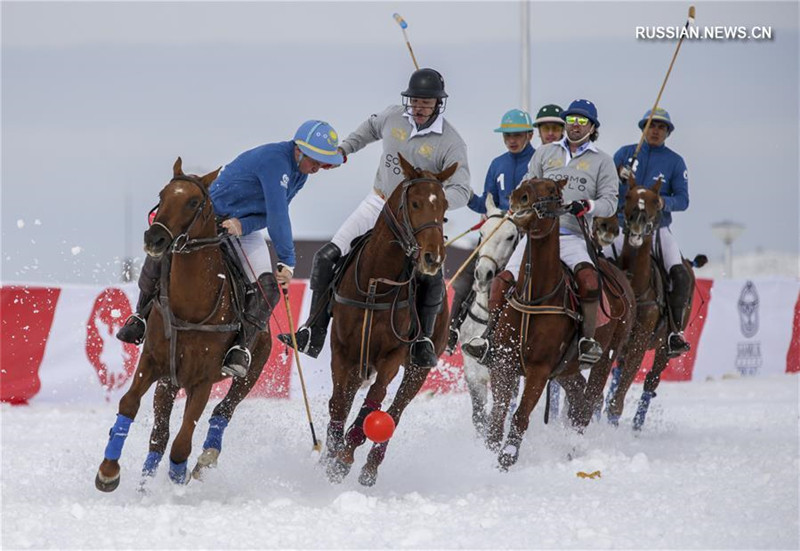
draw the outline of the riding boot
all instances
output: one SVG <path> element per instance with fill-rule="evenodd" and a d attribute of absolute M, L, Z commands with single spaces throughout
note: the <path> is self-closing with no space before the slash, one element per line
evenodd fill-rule
<path fill-rule="evenodd" d="M 432 339 L 437 316 L 442 308 L 446 291 L 443 274 L 441 270 L 432 276 L 424 275 L 417 276 L 418 284 L 418 291 L 417 302 L 421 327 L 417 340 L 411 345 L 410 354 L 410 366 L 428 368 L 437 366 L 438 359 Z"/>
<path fill-rule="evenodd" d="M 157 284 L 160 278 L 161 268 L 161 262 L 147 255 L 139 276 L 138 283 L 140 291 L 135 312 L 129 316 L 117 333 L 116 338 L 124 342 L 138 345 L 143 342 L 146 330 L 146 320 L 151 310 L 157 294 Z"/>
<path fill-rule="evenodd" d="M 448 354 L 452 355 L 458 343 L 460 326 L 462 325 L 475 298 L 475 293 L 472 288 L 475 277 L 474 271 L 477 260 L 476 256 L 467 266 L 458 278 L 451 281 L 454 293 L 449 324 L 449 328 L 448 341 L 445 349 Z"/>
<path fill-rule="evenodd" d="M 602 347 L 594 338 L 600 296 L 597 271 L 591 264 L 582 263 L 575 267 L 575 277 L 578 287 L 578 293 L 580 297 L 583 315 L 582 326 L 582 336 L 578 343 L 578 360 L 580 364 L 594 364 L 600 359 L 603 353 Z"/>
<path fill-rule="evenodd" d="M 260 275 L 257 282 L 248 284 L 244 302 L 245 306 L 241 322 L 241 328 L 237 336 L 235 344 L 227 351 L 223 361 L 222 372 L 227 375 L 241 377 L 246 376 L 251 364 L 252 350 L 260 333 L 266 331 L 272 311 L 279 301 L 280 291 L 276 278 L 272 272 L 267 272 Z"/>
<path fill-rule="evenodd" d="M 691 299 L 692 287 L 691 275 L 683 264 L 673 266 L 670 270 L 671 290 L 668 294 L 668 304 L 670 311 L 670 324 L 671 332 L 668 338 L 668 357 L 674 358 L 690 350 L 690 345 L 685 339 L 683 332 L 685 325 L 685 314 Z"/>
<path fill-rule="evenodd" d="M 311 306 L 309 317 L 305 324 L 296 330 L 295 337 L 299 351 L 313 358 L 317 358 L 324 346 L 331 317 L 329 306 L 329 289 L 334 277 L 334 269 L 342 254 L 338 246 L 332 242 L 328 242 L 315 253 L 310 280 L 310 285 L 312 292 Z M 292 337 L 290 333 L 283 333 L 277 336 L 280 341 L 288 346 L 293 347 Z"/>
<path fill-rule="evenodd" d="M 506 270 L 496 276 L 492 281 L 488 305 L 489 309 L 489 317 L 486 328 L 481 336 L 471 339 L 470 342 L 462 345 L 462 349 L 466 354 L 475 359 L 482 365 L 488 365 L 493 356 L 496 351 L 494 347 L 492 337 L 503 306 L 506 301 L 506 296 L 509 290 L 515 283 L 513 274 L 510 271 Z"/>

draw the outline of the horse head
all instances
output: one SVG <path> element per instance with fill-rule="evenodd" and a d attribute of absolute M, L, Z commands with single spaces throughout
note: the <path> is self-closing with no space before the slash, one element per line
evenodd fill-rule
<path fill-rule="evenodd" d="M 443 226 L 448 205 L 442 184 L 451 177 L 458 167 L 457 162 L 438 173 L 417 169 L 398 153 L 402 170 L 406 178 L 395 190 L 387 202 L 387 213 L 390 227 L 408 256 L 415 262 L 416 268 L 420 273 L 427 275 L 435 275 L 442 267 L 445 257 Z"/>
<path fill-rule="evenodd" d="M 641 246 L 645 237 L 650 236 L 658 229 L 660 215 L 663 205 L 660 195 L 661 182 L 660 178 L 652 188 L 648 188 L 636 186 L 634 182 L 626 193 L 623 210 L 625 223 L 625 233 L 628 242 L 632 247 L 637 248 Z"/>
<path fill-rule="evenodd" d="M 616 214 L 609 217 L 593 217 L 592 237 L 596 245 L 602 248 L 612 244 L 620 232 L 619 220 Z"/>
<path fill-rule="evenodd" d="M 556 181 L 549 179 L 535 179 L 524 180 L 512 193 L 510 199 L 510 209 L 513 214 L 512 219 L 519 228 L 528 232 L 529 236 L 535 239 L 540 239 L 550 234 L 558 225 L 559 216 L 564 214 L 563 199 L 562 191 L 567 183 L 566 179 Z"/>
<path fill-rule="evenodd" d="M 514 250 L 519 240 L 519 231 L 513 222 L 505 218 L 505 213 L 495 205 L 492 194 L 488 194 L 486 199 L 487 219 L 480 229 L 480 240 L 483 244 L 474 270 L 476 290 L 480 292 L 488 291 L 491 281 L 504 267 Z"/>
<path fill-rule="evenodd" d="M 220 168 L 203 176 L 184 174 L 182 170 L 182 159 L 178 157 L 173 167 L 173 176 L 169 183 L 161 190 L 156 214 L 151 225 L 144 234 L 144 251 L 153 258 L 160 258 L 171 245 L 178 244 L 181 239 L 184 243 L 190 238 L 215 236 L 216 230 L 213 209 L 208 192 L 208 188 L 218 175 Z"/>

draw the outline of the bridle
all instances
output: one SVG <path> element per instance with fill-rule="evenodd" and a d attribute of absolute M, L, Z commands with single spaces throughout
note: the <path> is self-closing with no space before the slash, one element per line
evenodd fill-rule
<path fill-rule="evenodd" d="M 533 239 L 541 239 L 548 236 L 557 227 L 558 218 L 566 212 L 562 204 L 562 198 L 559 194 L 540 198 L 535 201 L 528 207 L 514 212 L 512 218 L 519 219 L 534 212 L 540 220 L 548 218 L 552 219 L 551 225 L 547 231 L 542 234 L 534 234 L 532 230 L 528 230 L 529 237 Z"/>
<path fill-rule="evenodd" d="M 494 265 L 494 272 L 498 273 L 500 269 L 500 264 L 497 259 L 492 256 L 487 254 L 481 253 L 478 257 L 476 264 L 481 262 L 484 258 L 485 259 L 490 262 Z M 512 250 L 516 247 L 519 242 L 520 238 L 520 232 L 516 231 L 514 241 L 512 246 Z M 494 214 L 487 217 L 487 221 L 494 218 L 505 218 L 505 214 L 500 213 L 498 214 Z M 486 251 L 485 247 L 482 251 Z M 506 222 L 501 222 L 502 224 Z"/>
<path fill-rule="evenodd" d="M 153 221 L 151 226 L 159 226 L 169 235 L 171 244 L 171 253 L 180 254 L 188 254 L 206 247 L 218 245 L 221 241 L 222 237 L 218 235 L 210 238 L 196 238 L 190 239 L 188 236 L 197 221 L 202 217 L 203 224 L 208 221 L 209 216 L 213 216 L 213 210 L 211 206 L 209 194 L 197 177 L 189 175 L 177 175 L 171 179 L 168 185 L 175 181 L 185 181 L 190 182 L 196 186 L 200 191 L 202 195 L 202 200 L 197 208 L 191 221 L 182 233 L 176 237 L 168 227 L 159 221 Z M 159 202 L 150 212 L 157 211 L 160 205 Z M 209 207 L 206 213 L 206 207 Z"/>
<path fill-rule="evenodd" d="M 409 188 L 416 183 L 430 183 L 441 184 L 438 180 L 431 178 L 415 178 L 402 183 L 402 190 L 397 215 L 391 210 L 388 200 L 384 205 L 382 213 L 390 230 L 396 238 L 396 242 L 401 246 L 406 256 L 416 261 L 419 256 L 420 246 L 416 238 L 417 234 L 428 228 L 436 228 L 443 235 L 443 228 L 444 218 L 440 221 L 433 220 L 416 227 L 411 224 L 407 203 L 408 199 L 407 194 Z"/>
<path fill-rule="evenodd" d="M 635 213 L 630 216 L 625 216 L 625 226 L 622 233 L 627 237 L 631 234 L 631 225 L 636 224 L 645 226 L 643 232 L 635 234 L 636 236 L 645 237 L 651 236 L 654 232 L 660 218 L 660 211 L 652 218 L 648 217 L 647 211 L 646 211 L 643 199 L 639 199 Z"/>

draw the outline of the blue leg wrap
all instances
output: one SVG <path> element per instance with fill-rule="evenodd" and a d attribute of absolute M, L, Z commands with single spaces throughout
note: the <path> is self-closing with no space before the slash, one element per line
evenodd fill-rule
<path fill-rule="evenodd" d="M 634 419 L 633 426 L 635 430 L 640 430 L 644 423 L 647 412 L 648 411 L 651 399 L 655 396 L 655 392 L 644 391 L 640 399 Z"/>
<path fill-rule="evenodd" d="M 613 415 L 609 413 L 607 415 L 607 419 L 609 424 L 615 427 L 619 425 L 620 416 L 618 415 Z"/>
<path fill-rule="evenodd" d="M 614 367 L 611 372 L 611 380 L 605 403 L 606 409 L 608 409 L 611 400 L 619 385 L 622 370 L 621 367 Z"/>
<path fill-rule="evenodd" d="M 156 473 L 161 460 L 163 456 L 161 453 L 152 451 L 149 452 L 143 465 L 142 476 L 146 476 L 153 477 Z"/>
<path fill-rule="evenodd" d="M 116 421 L 109 433 L 109 441 L 106 447 L 104 457 L 110 460 L 117 460 L 120 458 L 122 449 L 125 441 L 128 435 L 129 428 L 133 420 L 121 414 L 117 414 Z"/>
<path fill-rule="evenodd" d="M 560 397 L 560 391 L 561 387 L 557 382 L 553 381 L 550 383 L 550 413 L 553 418 L 557 417 L 559 413 Z"/>
<path fill-rule="evenodd" d="M 224 432 L 229 422 L 227 419 L 221 416 L 212 416 L 209 421 L 209 427 L 206 439 L 203 445 L 203 449 L 207 449 L 212 448 L 221 451 L 222 447 L 222 440 Z"/>
<path fill-rule="evenodd" d="M 169 477 L 174 483 L 179 484 L 185 484 L 187 480 L 187 468 L 188 460 L 181 463 L 175 463 L 170 459 Z"/>

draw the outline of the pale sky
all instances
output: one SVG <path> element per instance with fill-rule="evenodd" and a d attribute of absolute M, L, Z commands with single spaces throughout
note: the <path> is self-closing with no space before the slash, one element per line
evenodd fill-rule
<path fill-rule="evenodd" d="M 186 169 L 200 173 L 227 163 L 244 150 L 269 142 L 290 139 L 298 126 L 310 117 L 327 120 L 344 137 L 371 114 L 398 102 L 414 67 L 392 13 L 399 12 L 409 24 L 408 34 L 419 63 L 441 71 L 450 97 L 445 115 L 467 142 L 473 189 L 480 194 L 489 162 L 504 151 L 500 136 L 492 132 L 506 110 L 520 106 L 520 2 L 172 2 L 2 2 L 2 281 L 114 283 L 120 270 L 114 259 L 130 254 L 140 257 L 147 212 L 170 177 L 173 160 L 181 155 Z M 799 238 L 798 97 L 798 6 L 796 2 L 696 2 L 698 26 L 772 26 L 773 40 L 684 41 L 659 105 L 669 110 L 677 129 L 666 143 L 684 157 L 689 168 L 691 207 L 675 215 L 672 228 L 686 257 L 702 252 L 721 259 L 722 244 L 711 232 L 711 223 L 730 219 L 747 225 L 733 251 L 764 249 L 797 252 Z M 683 26 L 689 2 L 531 2 L 531 110 L 549 102 L 566 106 L 575 98 L 588 98 L 598 106 L 601 125 L 598 147 L 612 155 L 620 146 L 639 141 L 638 120 L 655 100 L 677 42 L 636 40 L 635 26 Z M 371 188 L 381 146 L 377 142 L 352 157 L 345 167 L 312 176 L 290 207 L 296 240 L 329 238 Z M 476 213 L 463 209 L 449 213 L 448 233 L 453 236 L 477 221 Z"/>

